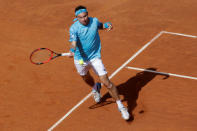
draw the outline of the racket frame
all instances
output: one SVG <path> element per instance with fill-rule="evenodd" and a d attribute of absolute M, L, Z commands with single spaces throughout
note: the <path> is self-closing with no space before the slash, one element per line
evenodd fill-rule
<path fill-rule="evenodd" d="M 41 65 L 47 63 L 53 59 L 56 58 L 60 56 L 67 56 L 70 54 L 68 53 L 61 53 L 63 54 L 57 53 L 53 51 L 48 48 L 39 48 L 37 49 L 36 49 L 31 53 L 30 58 L 31 63 L 35 64 L 36 65 Z M 33 54 L 38 51 L 40 50 L 48 50 L 51 54 L 51 55 L 48 60 L 40 62 L 34 62 L 32 59 Z M 55 53 L 55 57 L 54 55 Z"/>

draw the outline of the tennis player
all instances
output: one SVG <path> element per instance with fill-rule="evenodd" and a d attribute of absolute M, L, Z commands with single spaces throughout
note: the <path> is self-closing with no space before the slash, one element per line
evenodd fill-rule
<path fill-rule="evenodd" d="M 101 98 L 100 90 L 101 88 L 101 84 L 102 82 L 103 86 L 107 88 L 109 92 L 112 97 L 116 102 L 118 106 L 118 108 L 122 115 L 123 119 L 128 120 L 129 118 L 129 114 L 127 110 L 122 103 L 119 97 L 117 89 L 115 85 L 110 81 L 108 77 L 107 72 L 102 62 L 101 57 L 101 43 L 98 31 L 100 29 L 105 29 L 109 31 L 113 28 L 111 23 L 110 22 L 102 23 L 95 17 L 89 17 L 88 14 L 87 8 L 83 6 L 79 6 L 75 8 L 75 13 L 76 19 L 75 17 L 74 22 L 71 26 L 69 32 L 70 30 L 70 38 L 71 46 L 70 53 L 72 54 L 71 57 L 74 56 L 74 63 L 78 72 L 85 82 L 91 87 L 92 87 L 92 94 L 94 99 L 96 103 L 100 102 Z M 101 83 L 95 83 L 94 79 L 93 78 L 90 74 L 88 70 L 93 69 L 94 72 L 99 76 Z"/>

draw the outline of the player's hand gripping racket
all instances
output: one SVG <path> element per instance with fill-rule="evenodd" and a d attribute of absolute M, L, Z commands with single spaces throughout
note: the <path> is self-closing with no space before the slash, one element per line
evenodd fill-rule
<path fill-rule="evenodd" d="M 72 54 L 70 53 L 57 53 L 47 48 L 39 48 L 35 50 L 31 53 L 30 57 L 30 61 L 34 64 L 39 65 L 47 63 L 55 58 L 59 57 L 60 56 L 72 56 Z"/>

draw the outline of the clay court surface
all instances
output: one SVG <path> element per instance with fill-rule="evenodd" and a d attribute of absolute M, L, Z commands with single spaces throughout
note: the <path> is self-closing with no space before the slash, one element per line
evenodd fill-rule
<path fill-rule="evenodd" d="M 110 21 L 115 28 L 110 32 L 100 31 L 100 35 L 102 44 L 102 58 L 111 79 L 117 86 L 124 105 L 128 107 L 131 118 L 129 121 L 124 121 L 117 109 L 117 106 L 104 88 L 102 89 L 103 103 L 96 105 L 91 96 L 57 125 L 52 130 L 57 131 L 135 131 L 197 131 L 197 111 L 197 49 L 197 0 L 150 0 L 146 1 L 134 0 L 108 0 L 104 1 L 92 0 L 68 1 L 70 0 L 22 0 L 18 1 L 12 0 L 0 0 L 0 42 L 1 46 L 0 50 L 1 54 L 0 93 L 0 131 L 39 131 L 48 130 L 86 96 L 90 93 L 91 89 L 84 83 L 76 71 L 72 59 L 63 56 L 44 65 L 38 66 L 31 64 L 29 60 L 29 55 L 35 48 L 46 47 L 58 52 L 67 52 L 69 49 L 69 35 L 68 30 L 74 18 L 74 8 L 79 5 L 84 5 L 88 8 L 89 16 L 97 17 L 102 22 Z M 142 69 L 147 69 L 152 71 L 168 73 L 185 76 L 183 77 L 178 77 L 165 74 L 129 69 L 127 67 L 132 67 Z M 137 56 L 130 61 L 114 75 L 111 75 L 130 58 L 136 54 L 138 52 Z M 148 47 L 139 52 L 142 47 L 150 43 Z M 162 31 L 174 32 L 179 34 L 162 33 Z"/>

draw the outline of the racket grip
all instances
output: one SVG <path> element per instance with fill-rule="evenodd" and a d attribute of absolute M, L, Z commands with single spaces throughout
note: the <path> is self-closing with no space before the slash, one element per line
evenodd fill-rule
<path fill-rule="evenodd" d="M 68 53 L 62 53 L 61 56 L 70 56 L 72 54 Z"/>

